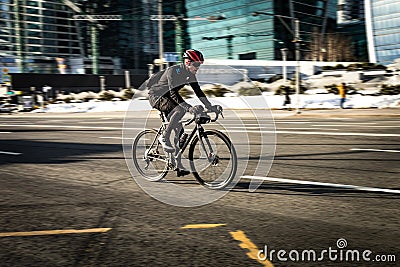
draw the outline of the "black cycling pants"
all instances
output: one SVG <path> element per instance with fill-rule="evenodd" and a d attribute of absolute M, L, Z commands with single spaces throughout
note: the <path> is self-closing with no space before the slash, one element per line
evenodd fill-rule
<path fill-rule="evenodd" d="M 149 95 L 149 100 L 152 107 L 160 111 L 165 115 L 169 122 L 164 134 L 165 138 L 169 140 L 170 139 L 170 135 L 173 129 L 175 132 L 175 143 L 178 139 L 181 134 L 182 134 L 183 130 L 182 124 L 178 122 L 183 118 L 184 114 L 185 116 L 186 111 L 183 106 L 176 103 L 173 99 L 168 96 L 163 96 L 159 97 L 151 95 Z"/>

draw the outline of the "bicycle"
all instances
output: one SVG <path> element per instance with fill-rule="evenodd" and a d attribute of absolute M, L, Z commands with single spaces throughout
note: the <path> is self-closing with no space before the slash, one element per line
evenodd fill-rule
<path fill-rule="evenodd" d="M 190 170 L 199 184 L 210 189 L 224 189 L 234 180 L 237 169 L 237 156 L 235 148 L 228 136 L 221 132 L 215 129 L 205 130 L 202 125 L 212 122 L 216 122 L 221 114 L 223 118 L 222 110 L 214 111 L 205 111 L 203 110 L 189 119 L 181 122 L 186 127 L 195 121 L 195 125 L 190 134 L 186 135 L 186 140 L 180 140 L 181 145 L 175 145 L 177 151 L 169 153 L 165 152 L 158 140 L 159 136 L 163 133 L 168 122 L 162 112 L 159 113 L 163 124 L 157 129 L 146 129 L 140 132 L 135 138 L 132 147 L 134 165 L 142 177 L 149 181 L 160 181 L 167 175 L 168 171 L 173 170 L 176 166 L 176 159 L 183 154 L 189 145 L 188 157 L 190 164 Z M 207 113 L 215 113 L 213 120 Z"/>

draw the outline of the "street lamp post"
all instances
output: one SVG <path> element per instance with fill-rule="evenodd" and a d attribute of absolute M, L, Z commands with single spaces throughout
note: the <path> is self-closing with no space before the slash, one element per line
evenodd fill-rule
<path fill-rule="evenodd" d="M 277 17 L 288 31 L 292 34 L 294 38 L 293 41 L 295 44 L 295 49 L 296 71 L 295 80 L 296 98 L 296 113 L 298 114 L 302 113 L 300 111 L 300 41 L 301 43 L 300 36 L 299 19 L 296 18 L 291 16 L 278 15 L 276 14 L 258 11 L 252 14 L 253 16 L 257 16 L 261 14 L 270 16 Z M 295 23 L 295 27 L 294 31 L 291 29 L 283 19 L 283 18 L 292 19 L 293 19 Z"/>
<path fill-rule="evenodd" d="M 183 21 L 199 21 L 201 20 L 213 22 L 226 19 L 224 15 L 222 14 L 218 16 L 210 16 L 206 18 L 198 16 L 190 18 L 186 18 L 182 16 L 168 15 L 164 15 L 160 12 L 160 8 L 159 11 L 158 15 L 152 15 L 150 16 L 150 20 L 155 20 L 159 22 L 159 26 L 160 32 L 159 37 L 159 41 L 160 47 L 159 45 L 160 53 L 160 60 L 163 55 L 161 53 L 162 49 L 163 51 L 162 28 L 162 21 L 174 21 L 175 23 L 176 45 L 176 46 L 180 46 L 182 43 L 182 28 L 180 22 Z M 177 51 L 178 53 L 182 51 L 181 47 L 177 47 Z"/>
<path fill-rule="evenodd" d="M 281 48 L 280 51 L 281 49 L 283 64 L 282 69 L 283 75 L 283 79 L 286 86 L 287 78 L 287 68 L 286 64 L 287 58 L 287 53 L 288 49 L 286 48 Z"/>
<path fill-rule="evenodd" d="M 292 41 L 295 42 L 295 48 L 296 52 L 295 56 L 296 60 L 296 113 L 298 114 L 302 113 L 300 111 L 300 36 L 299 25 L 299 21 L 297 18 L 295 21 L 295 39 Z"/>
<path fill-rule="evenodd" d="M 164 68 L 164 59 L 163 53 L 164 55 L 163 38 L 163 21 L 161 20 L 158 21 L 159 37 L 159 51 L 160 67 L 159 65 L 160 70 L 163 70 Z M 161 17 L 162 17 L 162 0 L 158 0 L 158 16 Z"/>

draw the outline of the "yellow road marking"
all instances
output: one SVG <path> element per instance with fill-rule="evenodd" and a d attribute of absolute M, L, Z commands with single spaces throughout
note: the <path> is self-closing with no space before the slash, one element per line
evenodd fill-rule
<path fill-rule="evenodd" d="M 247 237 L 243 231 L 239 230 L 235 232 L 230 232 L 230 233 L 234 239 L 241 242 L 240 245 L 241 248 L 246 249 L 250 252 L 246 253 L 248 257 L 257 261 L 263 265 L 267 267 L 273 267 L 273 265 L 268 259 L 264 260 L 259 259 L 264 257 L 263 253 L 259 255 L 258 256 L 259 250 L 255 244 Z"/>
<path fill-rule="evenodd" d="M 92 228 L 94 229 L 89 229 L 77 230 L 73 229 L 63 230 L 48 230 L 40 231 L 20 232 L 10 232 L 0 233 L 0 237 L 4 237 L 25 236 L 30 236 L 47 235 L 51 235 L 70 234 L 91 233 L 102 233 L 107 232 L 113 228 Z"/>
<path fill-rule="evenodd" d="M 180 228 L 183 229 L 191 229 L 208 228 L 213 228 L 222 226 L 226 226 L 226 224 L 190 224 L 186 225 Z"/>

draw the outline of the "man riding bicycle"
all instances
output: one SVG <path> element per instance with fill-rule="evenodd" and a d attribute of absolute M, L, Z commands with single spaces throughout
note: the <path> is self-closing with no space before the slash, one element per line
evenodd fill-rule
<path fill-rule="evenodd" d="M 195 115 L 202 111 L 200 106 L 192 106 L 183 100 L 179 92 L 185 85 L 190 85 L 194 91 L 196 95 L 208 110 L 221 110 L 220 106 L 214 106 L 210 103 L 201 89 L 197 80 L 196 75 L 199 68 L 204 61 L 204 56 L 200 51 L 193 49 L 189 49 L 184 52 L 183 57 L 183 61 L 181 64 L 172 66 L 152 76 L 148 81 L 147 86 L 149 89 L 149 101 L 152 107 L 162 112 L 169 122 L 163 134 L 159 140 L 165 151 L 171 153 L 176 150 L 170 141 L 172 129 L 175 133 L 174 143 L 177 147 L 179 144 L 179 139 L 183 132 L 183 128 L 180 121 L 187 111 Z M 176 169 L 179 177 L 191 173 L 183 167 L 178 157 Z"/>

